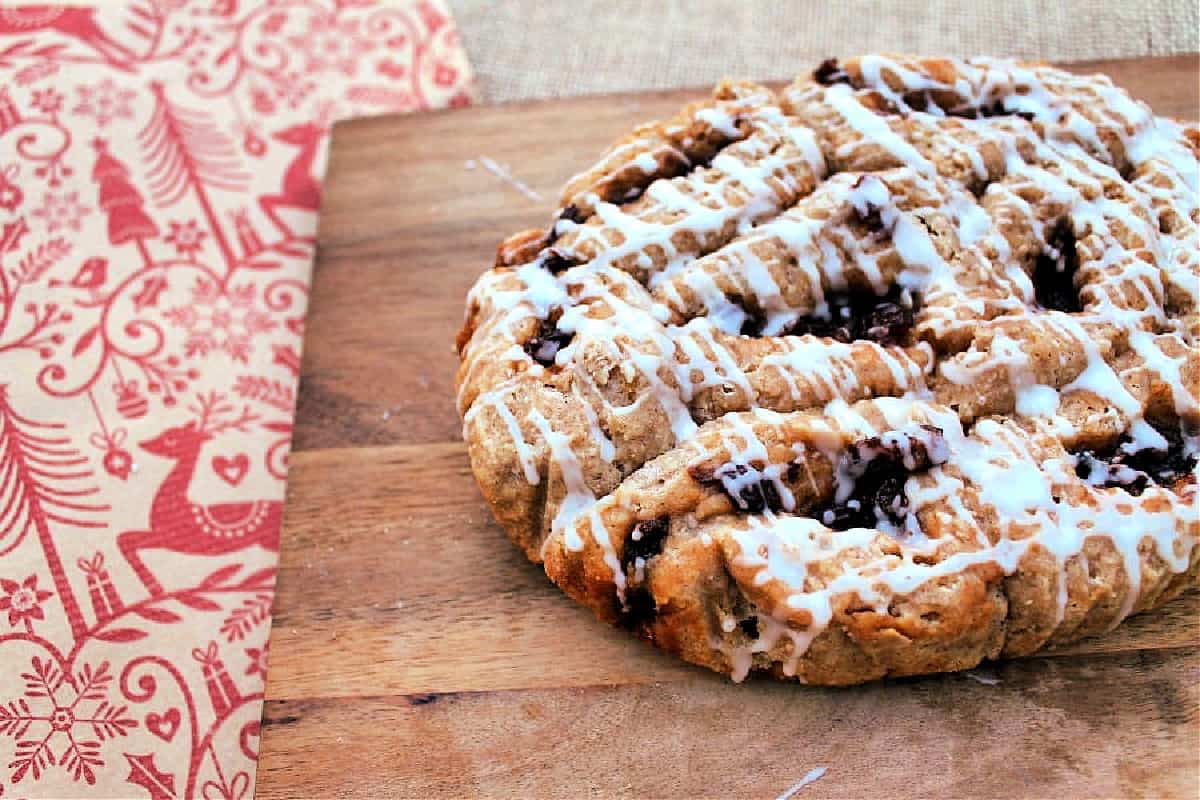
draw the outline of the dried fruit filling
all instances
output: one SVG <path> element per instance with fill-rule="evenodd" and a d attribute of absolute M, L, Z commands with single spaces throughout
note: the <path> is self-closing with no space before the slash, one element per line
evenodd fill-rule
<path fill-rule="evenodd" d="M 644 576 L 645 563 L 662 552 L 669 530 L 669 520 L 665 516 L 641 522 L 635 527 L 626 541 L 621 561 L 623 570 L 628 578 L 629 585 L 621 618 L 622 623 L 626 628 L 637 629 L 655 617 L 657 608 L 652 594 L 645 585 Z"/>
<path fill-rule="evenodd" d="M 1163 440 L 1159 445 L 1132 450 L 1133 442 L 1126 437 L 1110 448 L 1099 451 L 1086 450 L 1078 452 L 1075 470 L 1078 477 L 1093 486 L 1107 488 L 1119 488 L 1137 497 L 1152 483 L 1169 488 L 1195 471 L 1200 444 L 1193 436 L 1191 442 L 1178 429 L 1165 427 L 1154 427 Z"/>
<path fill-rule="evenodd" d="M 882 525 L 902 527 L 911 507 L 904 491 L 905 483 L 910 475 L 945 462 L 949 456 L 949 449 L 941 429 L 922 424 L 914 431 L 894 431 L 860 440 L 849 447 L 838 467 L 837 477 L 837 497 L 831 506 L 815 512 L 811 515 L 830 528 L 841 530 L 859 527 L 873 528 Z"/>
<path fill-rule="evenodd" d="M 870 291 L 832 291 L 826 293 L 826 313 L 801 317 L 780 332 L 784 335 L 810 335 L 829 338 L 845 343 L 861 340 L 873 341 L 882 345 L 902 345 L 908 343 L 919 301 L 915 296 L 905 297 L 901 289 L 895 287 L 882 297 Z M 761 316 L 749 316 L 740 331 L 744 335 L 759 336 L 766 322 Z"/>
<path fill-rule="evenodd" d="M 1047 239 L 1046 249 L 1038 256 L 1032 278 L 1036 301 L 1044 308 L 1071 313 L 1081 312 L 1082 307 L 1075 283 L 1075 276 L 1078 266 L 1075 235 L 1069 223 L 1064 221 L 1056 225 Z"/>
<path fill-rule="evenodd" d="M 561 331 L 553 321 L 547 320 L 541 320 L 536 334 L 524 343 L 523 348 L 528 355 L 544 367 L 554 366 L 556 356 L 560 350 L 566 347 L 573 338 L 573 334 Z"/>

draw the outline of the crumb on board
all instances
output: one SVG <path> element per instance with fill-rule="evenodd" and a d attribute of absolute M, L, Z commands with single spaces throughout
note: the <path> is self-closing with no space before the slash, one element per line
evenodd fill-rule
<path fill-rule="evenodd" d="M 526 184 L 513 176 L 506 166 L 499 163 L 487 156 L 480 155 L 477 162 L 485 169 L 530 199 L 539 202 L 544 198 Z M 472 160 L 466 163 L 471 164 Z"/>
<path fill-rule="evenodd" d="M 966 670 L 963 674 L 968 678 L 982 684 L 990 686 L 1000 685 L 1003 682 L 993 674 L 978 670 Z"/>

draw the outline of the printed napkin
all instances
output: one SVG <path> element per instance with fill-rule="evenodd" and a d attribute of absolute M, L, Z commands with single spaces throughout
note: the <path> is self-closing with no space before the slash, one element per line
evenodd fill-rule
<path fill-rule="evenodd" d="M 288 453 L 328 126 L 339 117 L 469 103 L 470 70 L 442 0 L 123 0 L 88 7 L 10 6 L 0 8 L 0 666 L 0 797 L 248 798 L 252 795 Z"/>

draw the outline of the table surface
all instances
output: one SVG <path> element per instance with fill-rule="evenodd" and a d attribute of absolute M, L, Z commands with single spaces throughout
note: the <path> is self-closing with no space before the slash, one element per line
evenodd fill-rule
<path fill-rule="evenodd" d="M 482 97 L 491 102 L 707 85 L 730 74 L 788 81 L 799 65 L 815 64 L 830 56 L 885 52 L 958 55 L 993 54 L 1038 61 L 1130 58 L 1190 53 L 1200 49 L 1200 12 L 1194 0 L 1057 0 L 1051 3 L 1026 0 L 839 0 L 835 2 L 775 2 L 600 0 L 549 2 L 542 0 L 446 0 L 474 70 Z"/>
<path fill-rule="evenodd" d="M 563 180 L 636 122 L 670 112 L 700 92 L 674 91 L 521 104 L 348 122 L 335 129 L 309 317 L 281 555 L 258 782 L 258 797 L 449 796 L 579 797 L 584 796 L 777 797 L 817 766 L 828 771 L 801 796 L 1020 795 L 1197 796 L 1200 717 L 1200 592 L 1194 590 L 1155 614 L 1133 618 L 1108 637 L 1080 643 L 1053 655 L 988 665 L 972 673 L 885 682 L 839 691 L 752 679 L 743 685 L 685 664 L 600 623 L 557 591 L 503 536 L 474 485 L 454 408 L 452 340 L 462 320 L 463 297 L 506 233 L 546 223 Z M 1195 119 L 1197 56 L 1093 64 L 1163 113 Z M 525 191 L 485 166 L 488 159 L 524 183 Z"/>

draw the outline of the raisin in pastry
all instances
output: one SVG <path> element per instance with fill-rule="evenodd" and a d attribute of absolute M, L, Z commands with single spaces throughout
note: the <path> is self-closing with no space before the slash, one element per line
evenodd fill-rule
<path fill-rule="evenodd" d="M 1106 631 L 1196 585 L 1200 571 L 1197 458 L 1200 447 L 1200 219 L 1197 191 L 1200 128 L 1154 115 L 1107 79 L 1001 60 L 871 56 L 824 64 L 780 92 L 732 81 L 668 121 L 640 126 L 569 183 L 549 228 L 513 235 L 469 294 L 459 348 L 458 399 L 474 472 L 485 497 L 508 534 L 564 591 L 601 617 L 689 660 L 742 680 L 751 670 L 825 685 L 968 668 L 985 659 L 1021 655 Z"/>

